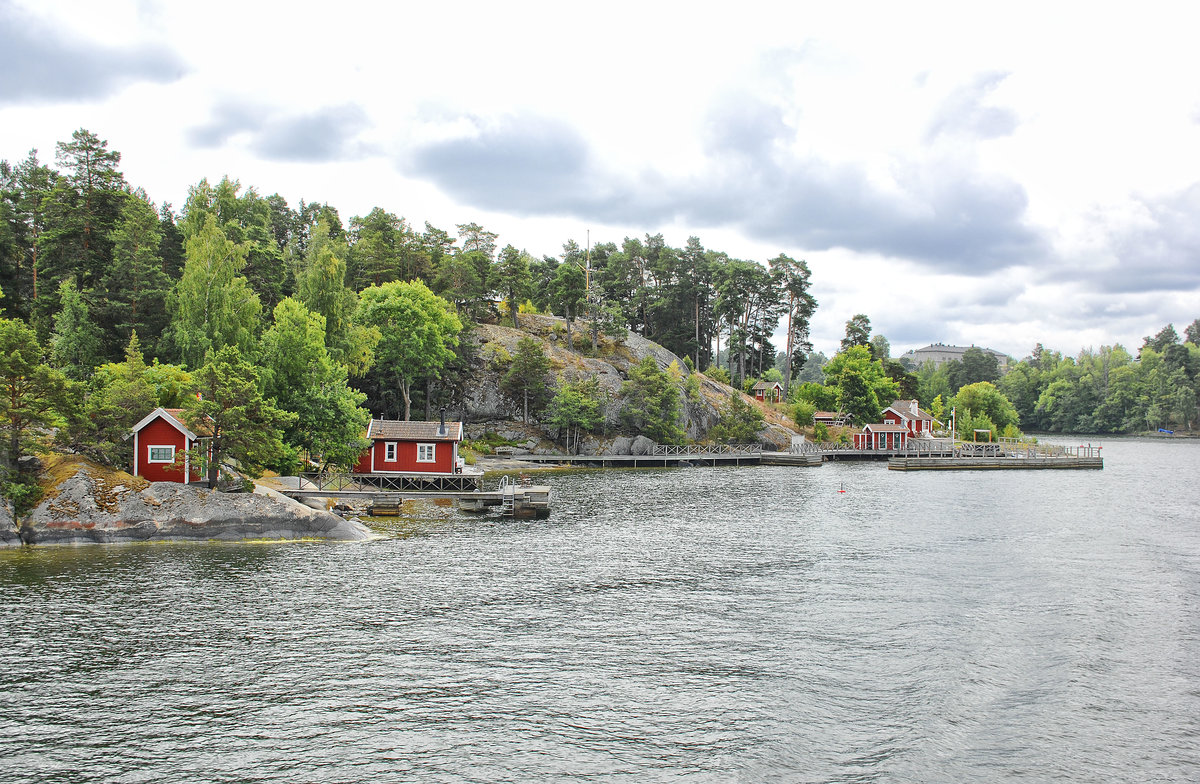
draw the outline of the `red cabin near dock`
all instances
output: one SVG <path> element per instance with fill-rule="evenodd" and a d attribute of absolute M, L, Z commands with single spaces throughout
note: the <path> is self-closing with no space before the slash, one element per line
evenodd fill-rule
<path fill-rule="evenodd" d="M 365 436 L 372 441 L 370 448 L 362 454 L 352 472 L 363 474 L 388 473 L 437 473 L 444 474 L 461 473 L 463 465 L 458 456 L 458 444 L 463 438 L 462 422 L 444 422 L 378 420 L 372 419 Z"/>

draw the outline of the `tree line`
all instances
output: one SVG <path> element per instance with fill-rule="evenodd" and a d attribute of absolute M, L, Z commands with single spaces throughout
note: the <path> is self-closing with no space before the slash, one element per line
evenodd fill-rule
<path fill-rule="evenodd" d="M 958 436 L 970 437 L 975 429 L 992 431 L 996 435 L 1016 435 L 1018 431 L 1093 433 L 1135 433 L 1160 430 L 1194 430 L 1200 417 L 1200 318 L 1190 323 L 1181 336 L 1172 324 L 1146 338 L 1135 356 L 1119 344 L 1084 350 L 1072 358 L 1037 344 L 1029 357 L 1010 363 L 1003 373 L 996 356 L 975 346 L 967 349 L 960 360 L 919 366 L 889 357 L 889 342 L 881 335 L 872 336 L 869 317 L 859 313 L 847 322 L 841 349 L 831 360 L 812 363 L 821 367 L 823 378 L 807 378 L 792 394 L 797 424 L 809 425 L 813 410 L 832 410 L 850 413 L 857 425 L 878 421 L 882 409 L 894 399 L 917 399 L 922 409 L 948 424 L 951 410 L 957 413 Z"/>
<path fill-rule="evenodd" d="M 56 145 L 53 165 L 41 161 L 36 150 L 15 164 L 0 160 L 0 287 L 10 378 L 41 378 L 2 402 L 8 472 L 52 426 L 78 448 L 111 460 L 120 447 L 116 437 L 150 402 L 213 418 L 199 385 L 217 368 L 245 382 L 239 394 L 261 397 L 259 415 L 273 426 L 266 448 L 238 447 L 249 464 L 275 449 L 337 453 L 335 443 L 356 444 L 354 434 L 370 415 L 404 418 L 460 403 L 474 357 L 468 335 L 473 322 L 511 317 L 516 326 L 523 308 L 565 316 L 570 348 L 580 346 L 571 332 L 580 318 L 594 352 L 601 336 L 638 332 L 703 368 L 724 357 L 726 372 L 739 381 L 770 369 L 778 352 L 771 339 L 783 327 L 789 381 L 801 370 L 811 349 L 807 330 L 815 307 L 807 264 L 782 254 L 763 265 L 706 248 L 693 236 L 682 249 L 670 247 L 659 234 L 584 247 L 569 239 L 558 256 L 535 257 L 475 223 L 457 224 L 453 233 L 427 223 L 420 229 L 382 206 L 344 222 L 334 205 L 301 200 L 295 209 L 278 193 L 266 197 L 230 178 L 193 184 L 178 211 L 128 182 L 120 169 L 121 154 L 87 129 Z"/>

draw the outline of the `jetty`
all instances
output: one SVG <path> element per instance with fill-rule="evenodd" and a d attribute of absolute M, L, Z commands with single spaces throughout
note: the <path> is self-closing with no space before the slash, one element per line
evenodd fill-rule
<path fill-rule="evenodd" d="M 369 515 L 396 516 L 404 499 L 450 499 L 456 507 L 468 511 L 485 511 L 497 508 L 502 516 L 520 517 L 546 517 L 551 509 L 551 487 L 543 485 L 534 485 L 527 475 L 515 480 L 505 474 L 496 490 L 481 490 L 483 473 L 474 471 L 460 474 L 382 474 L 336 473 L 302 474 L 295 477 L 298 487 L 279 489 L 280 493 L 292 498 L 328 498 L 337 501 L 365 502 Z"/>
<path fill-rule="evenodd" d="M 995 442 L 955 442 L 950 456 L 917 456 L 905 454 L 888 457 L 888 469 L 900 471 L 931 470 L 1015 470 L 1076 469 L 1103 469 L 1102 447 L 1089 444 L 1073 446 L 1036 444 L 1003 438 Z"/>

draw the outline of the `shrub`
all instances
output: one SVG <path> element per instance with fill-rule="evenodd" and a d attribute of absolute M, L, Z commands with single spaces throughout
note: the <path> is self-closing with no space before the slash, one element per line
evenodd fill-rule
<path fill-rule="evenodd" d="M 703 373 L 713 380 L 726 385 L 731 385 L 731 378 L 729 372 L 725 369 L 716 365 L 710 365 Z"/>

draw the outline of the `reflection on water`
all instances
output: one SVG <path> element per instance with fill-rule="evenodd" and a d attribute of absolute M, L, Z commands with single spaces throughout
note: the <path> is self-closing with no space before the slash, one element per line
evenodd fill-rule
<path fill-rule="evenodd" d="M 0 551 L 0 734 L 0 781 L 432 781 L 602 778 L 606 780 L 967 781 L 1188 781 L 1200 766 L 1200 533 L 1197 522 L 1200 445 L 1119 439 L 1105 444 L 1105 472 L 896 473 L 875 464 L 830 464 L 817 468 L 694 469 L 551 474 L 556 509 L 548 520 L 509 521 L 430 504 L 406 505 L 406 517 L 372 521 L 384 538 L 358 544 L 170 544 Z"/>

